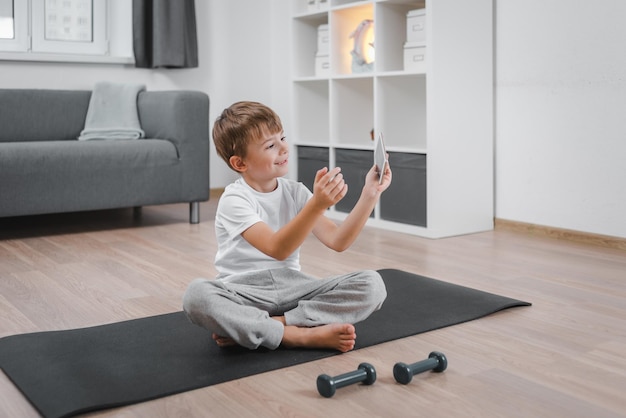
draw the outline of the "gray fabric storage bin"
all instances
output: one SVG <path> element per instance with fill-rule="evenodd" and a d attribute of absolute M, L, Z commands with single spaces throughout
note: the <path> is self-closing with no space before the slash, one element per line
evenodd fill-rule
<path fill-rule="evenodd" d="M 326 147 L 299 146 L 297 147 L 298 169 L 298 180 L 307 186 L 312 192 L 316 173 L 319 169 L 329 166 L 329 149 Z"/>
<path fill-rule="evenodd" d="M 341 167 L 345 181 L 348 186 L 348 192 L 346 196 L 335 205 L 336 210 L 347 213 L 352 210 L 359 198 L 363 187 L 365 184 L 365 178 L 368 172 L 373 167 L 373 151 L 365 150 L 341 149 L 335 150 L 336 166 Z M 374 216 L 373 211 L 370 217 Z"/>
<path fill-rule="evenodd" d="M 427 227 L 426 184 L 426 155 L 422 154 L 400 153 L 389 152 L 389 161 L 393 175 L 392 182 L 388 189 L 382 194 L 380 204 L 380 219 Z"/>

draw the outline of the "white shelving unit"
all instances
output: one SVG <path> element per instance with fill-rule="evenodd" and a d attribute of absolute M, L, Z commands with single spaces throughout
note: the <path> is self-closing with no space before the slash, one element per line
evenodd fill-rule
<path fill-rule="evenodd" d="M 309 0 L 296 0 L 292 3 L 293 59 L 293 136 L 299 160 L 309 147 L 327 150 L 328 161 L 320 161 L 319 166 L 335 166 L 338 153 L 344 162 L 347 149 L 363 160 L 364 151 L 373 151 L 371 131 L 384 133 L 394 175 L 392 186 L 384 194 L 370 221 L 370 225 L 432 238 L 438 238 L 493 229 L 493 0 L 375 0 L 365 1 L 333 0 L 323 1 L 320 9 L 311 8 Z M 407 40 L 407 12 L 425 7 L 426 57 L 424 71 L 406 71 L 404 61 L 404 45 Z M 376 54 L 373 71 L 353 73 L 351 67 L 353 41 L 349 36 L 363 19 L 373 19 Z M 315 57 L 318 45 L 318 26 L 328 24 L 330 73 L 323 76 L 316 76 Z M 347 210 L 336 207 L 330 209 L 329 215 L 337 219 L 345 218 Z M 349 183 L 351 193 L 359 195 L 361 186 Z M 406 167 L 407 161 L 418 161 L 418 165 Z M 354 167 L 342 167 L 344 174 Z M 299 178 L 306 183 L 313 178 Z M 414 216 L 414 210 L 423 214 Z"/>

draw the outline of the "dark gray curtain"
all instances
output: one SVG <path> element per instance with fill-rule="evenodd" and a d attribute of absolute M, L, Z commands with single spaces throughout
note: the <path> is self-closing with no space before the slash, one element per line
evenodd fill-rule
<path fill-rule="evenodd" d="M 136 67 L 145 68 L 189 68 L 198 66 L 198 55 L 195 10 L 194 0 L 133 0 L 133 42 Z"/>

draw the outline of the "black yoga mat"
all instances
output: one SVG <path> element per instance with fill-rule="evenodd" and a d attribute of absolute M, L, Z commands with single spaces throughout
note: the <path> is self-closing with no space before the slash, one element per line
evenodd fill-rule
<path fill-rule="evenodd" d="M 61 417 L 149 400 L 338 354 L 331 350 L 285 349 L 252 351 L 241 348 L 220 349 L 210 338 L 209 333 L 189 323 L 182 312 L 87 328 L 16 335 L 0 339 L 0 367 L 41 414 L 47 417 Z M 476 319 L 510 307 L 531 305 L 529 303 L 460 286 L 393 269 L 380 270 L 387 287 L 388 296 L 382 309 L 356 325 L 357 339 L 356 349 Z"/>

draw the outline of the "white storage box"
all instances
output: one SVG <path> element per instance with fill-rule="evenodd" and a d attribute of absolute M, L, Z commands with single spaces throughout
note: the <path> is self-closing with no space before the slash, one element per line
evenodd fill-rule
<path fill-rule="evenodd" d="M 328 7 L 329 0 L 307 0 L 307 10 L 308 12 L 312 12 L 328 10 L 329 5 Z"/>
<path fill-rule="evenodd" d="M 414 42 L 422 42 L 426 40 L 425 25 L 425 21 L 426 9 L 418 9 L 407 12 L 407 32 L 406 41 L 407 43 Z"/>
<path fill-rule="evenodd" d="M 318 36 L 317 37 L 317 55 L 329 55 L 329 33 L 328 24 L 323 24 L 318 26 L 317 32 Z"/>
<path fill-rule="evenodd" d="M 330 63 L 328 54 L 324 55 L 316 54 L 315 61 L 315 77 L 326 77 L 330 75 Z"/>
<path fill-rule="evenodd" d="M 407 42 L 404 46 L 404 70 L 408 72 L 417 73 L 426 73 L 426 61 L 427 57 L 426 52 L 426 42 Z"/>

